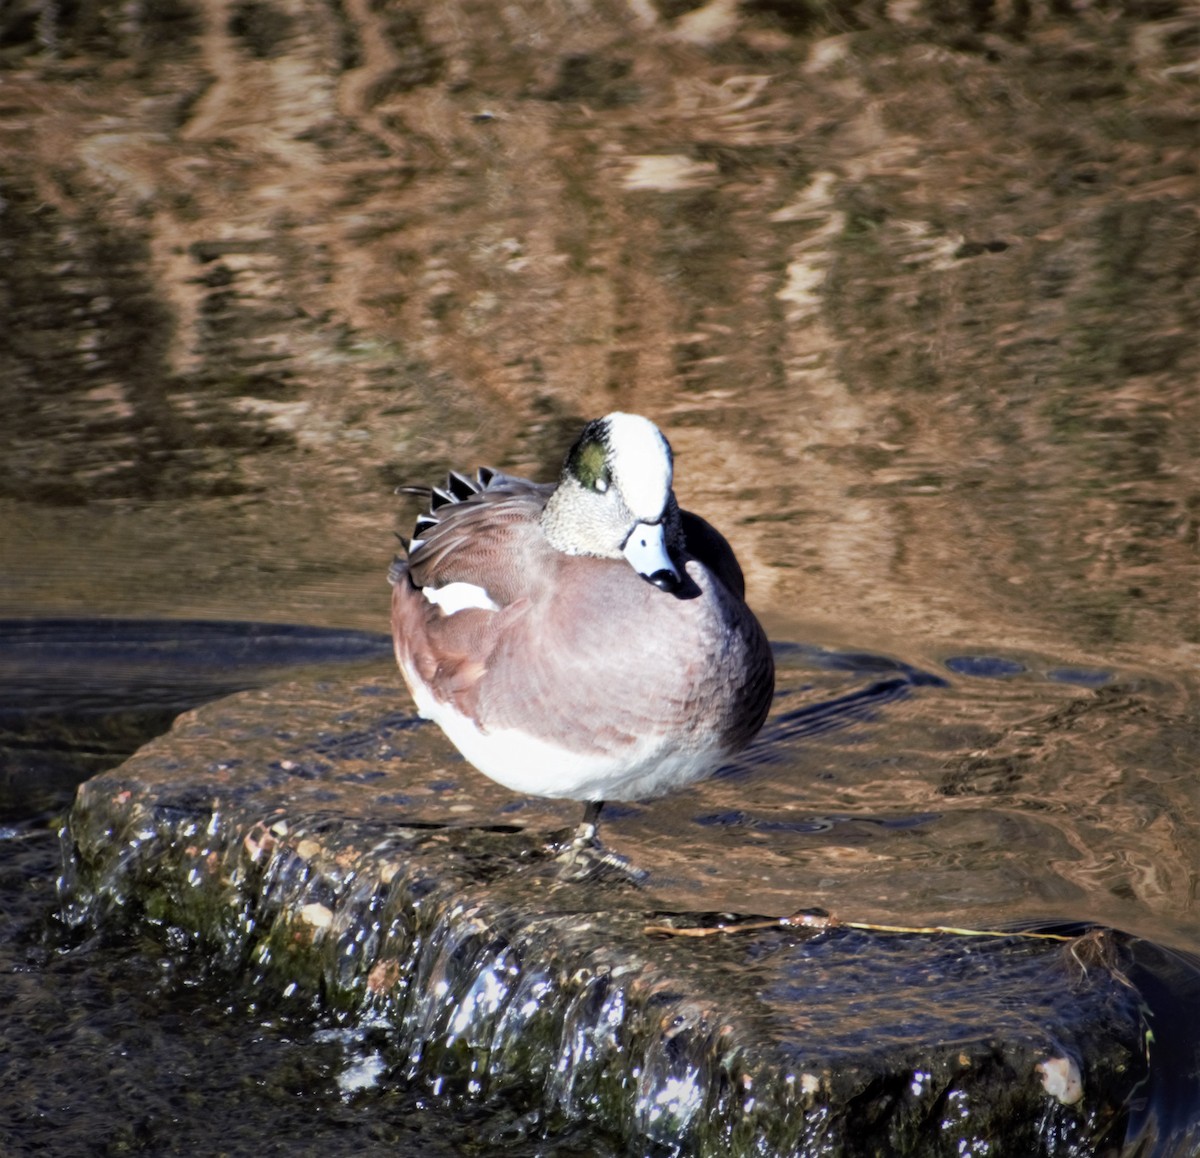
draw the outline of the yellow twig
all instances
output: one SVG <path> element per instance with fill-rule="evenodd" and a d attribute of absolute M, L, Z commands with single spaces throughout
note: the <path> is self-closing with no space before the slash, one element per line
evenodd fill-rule
<path fill-rule="evenodd" d="M 925 926 L 886 925 L 865 922 L 843 921 L 831 914 L 817 914 L 802 911 L 792 915 L 767 920 L 696 927 L 676 927 L 668 925 L 646 925 L 644 933 L 686 937 L 702 937 L 775 928 L 802 928 L 816 930 L 826 930 L 840 927 L 866 931 L 931 935 L 936 934 L 981 937 L 1018 937 L 1066 942 L 1077 940 L 1076 936 L 1071 935 L 1014 930 L 986 930 L 935 925 Z"/>

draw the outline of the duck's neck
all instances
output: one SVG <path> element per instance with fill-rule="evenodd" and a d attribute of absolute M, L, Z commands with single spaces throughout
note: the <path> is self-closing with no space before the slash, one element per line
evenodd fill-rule
<path fill-rule="evenodd" d="M 603 526 L 588 516 L 587 504 L 577 502 L 581 487 L 572 479 L 564 478 L 548 499 L 540 518 L 541 526 L 550 545 L 564 554 L 614 558 L 620 557 L 619 546 L 614 549 L 607 544 Z"/>

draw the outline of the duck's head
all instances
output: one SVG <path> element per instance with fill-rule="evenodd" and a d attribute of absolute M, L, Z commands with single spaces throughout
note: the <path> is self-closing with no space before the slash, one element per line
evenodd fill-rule
<path fill-rule="evenodd" d="M 670 551 L 683 545 L 680 517 L 672 490 L 673 464 L 671 448 L 659 429 L 645 417 L 619 411 L 588 423 L 567 454 L 560 480 L 542 515 L 542 526 L 553 547 L 568 554 L 624 559 L 649 582 L 666 591 L 675 592 L 683 580 Z"/>

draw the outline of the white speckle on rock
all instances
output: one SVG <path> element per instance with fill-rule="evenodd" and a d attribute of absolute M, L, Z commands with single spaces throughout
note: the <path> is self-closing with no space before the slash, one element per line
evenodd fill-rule
<path fill-rule="evenodd" d="M 332 924 L 333 912 L 327 907 L 318 903 L 311 903 L 302 907 L 300 914 L 303 921 L 316 928 L 327 928 Z"/>
<path fill-rule="evenodd" d="M 1064 1105 L 1074 1105 L 1083 1098 L 1083 1088 L 1079 1068 L 1072 1059 L 1065 1057 L 1057 1057 L 1042 1061 L 1035 1067 L 1041 1079 L 1043 1090 Z"/>

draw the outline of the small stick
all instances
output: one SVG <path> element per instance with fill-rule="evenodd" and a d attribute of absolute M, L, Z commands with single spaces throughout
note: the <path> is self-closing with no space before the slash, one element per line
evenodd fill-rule
<path fill-rule="evenodd" d="M 843 921 L 832 915 L 801 911 L 789 916 L 759 921 L 698 927 L 675 927 L 667 925 L 646 925 L 643 933 L 687 937 L 699 937 L 776 928 L 802 928 L 823 930 L 841 927 L 866 931 L 917 934 L 938 934 L 983 937 L 1021 937 L 1066 942 L 1077 940 L 1076 936 L 1071 935 L 1014 930 L 986 930 L 934 925 L 930 926 L 887 925 L 864 922 Z"/>

